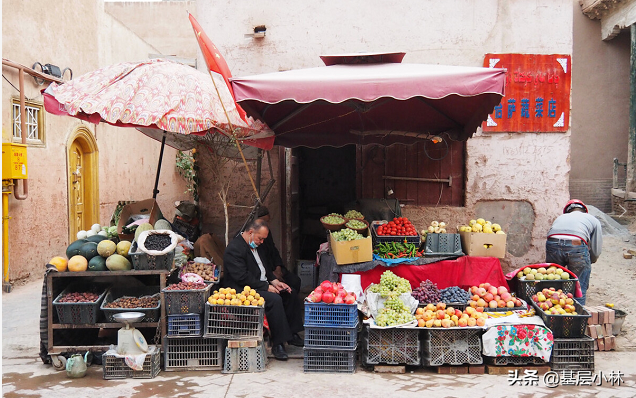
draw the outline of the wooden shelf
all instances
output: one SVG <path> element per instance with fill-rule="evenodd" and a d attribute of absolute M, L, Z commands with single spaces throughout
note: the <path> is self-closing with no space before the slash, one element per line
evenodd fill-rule
<path fill-rule="evenodd" d="M 87 329 L 92 328 L 115 329 L 120 329 L 125 325 L 122 323 L 97 323 L 95 324 L 52 324 L 52 329 Z M 156 328 L 161 322 L 145 322 L 143 323 L 137 323 L 130 325 L 136 328 Z"/>

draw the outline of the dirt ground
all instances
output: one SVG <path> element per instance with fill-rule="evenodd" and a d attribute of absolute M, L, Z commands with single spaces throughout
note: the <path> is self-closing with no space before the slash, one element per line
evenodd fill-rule
<path fill-rule="evenodd" d="M 623 259 L 623 251 L 627 249 L 636 249 L 636 217 L 614 218 L 629 231 L 632 237 L 627 243 L 625 235 L 613 234 L 608 235 L 604 233 L 602 254 L 597 262 L 593 264 L 587 300 L 587 305 L 603 305 L 607 303 L 613 303 L 616 309 L 621 309 L 627 313 L 621 332 L 617 337 L 618 350 L 632 351 L 636 349 L 636 308 L 636 256 L 631 259 Z"/>

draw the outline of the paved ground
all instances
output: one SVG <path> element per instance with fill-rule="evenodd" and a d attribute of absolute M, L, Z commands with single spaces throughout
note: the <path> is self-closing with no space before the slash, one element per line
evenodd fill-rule
<path fill-rule="evenodd" d="M 559 386 L 555 388 L 547 388 L 541 378 L 538 386 L 509 385 L 508 376 L 478 375 L 438 375 L 431 369 L 415 369 L 403 375 L 376 374 L 358 367 L 356 374 L 304 374 L 302 359 L 291 359 L 286 362 L 270 360 L 264 373 L 226 375 L 219 372 L 162 372 L 153 380 L 130 379 L 119 381 L 103 380 L 101 367 L 91 365 L 84 379 L 67 379 L 65 372 L 58 372 L 48 365 L 43 365 L 38 356 L 39 338 L 39 304 L 41 283 L 36 282 L 14 288 L 14 292 L 2 294 L 3 321 L 2 326 L 2 379 L 4 397 L 87 397 L 97 392 L 100 397 L 282 397 L 291 398 L 322 394 L 368 397 L 392 396 L 409 397 L 454 397 L 489 398 L 518 396 L 523 397 L 636 397 L 636 351 L 621 351 L 597 353 L 595 374 L 603 373 L 607 377 L 613 370 L 622 372 L 622 384 L 613 386 L 604 379 L 601 386 Z"/>

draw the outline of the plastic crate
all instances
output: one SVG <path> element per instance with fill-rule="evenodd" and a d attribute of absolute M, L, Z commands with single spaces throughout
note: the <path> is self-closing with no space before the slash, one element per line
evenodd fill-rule
<path fill-rule="evenodd" d="M 162 255 L 153 256 L 138 250 L 137 242 L 134 241 L 128 253 L 132 263 L 133 269 L 138 270 L 171 270 L 173 266 L 175 253 L 174 250 L 166 254 Z"/>
<path fill-rule="evenodd" d="M 481 337 L 481 331 L 477 330 L 441 330 L 426 330 L 423 345 L 423 363 L 427 366 L 455 365 L 470 364 L 483 364 Z"/>
<path fill-rule="evenodd" d="M 267 355 L 263 343 L 261 342 L 255 347 L 225 347 L 225 353 L 224 364 L 222 373 L 246 373 L 261 372 L 265 370 L 267 362 Z"/>
<path fill-rule="evenodd" d="M 222 367 L 222 341 L 218 339 L 200 338 L 172 338 L 168 337 L 164 339 L 164 366 L 166 371 L 214 370 L 220 370 Z"/>
<path fill-rule="evenodd" d="M 576 290 L 576 284 L 579 280 L 577 278 L 553 280 L 521 280 L 515 277 L 516 283 L 516 293 L 517 297 L 528 302 L 532 301 L 532 296 L 543 289 L 552 287 L 557 290 L 561 289 L 565 294 L 570 293 L 574 294 Z"/>
<path fill-rule="evenodd" d="M 440 233 L 442 234 L 435 233 L 431 233 L 426 235 L 425 248 L 425 256 L 448 255 L 463 255 L 461 243 L 461 238 L 460 234 Z"/>
<path fill-rule="evenodd" d="M 305 302 L 305 315 L 304 326 L 323 327 L 338 327 L 342 328 L 355 327 L 358 323 L 358 312 L 356 304 L 339 304 L 313 303 Z"/>
<path fill-rule="evenodd" d="M 551 358 L 551 364 L 552 370 L 557 371 L 569 370 L 576 371 L 582 370 L 585 371 L 594 371 L 594 339 L 586 336 L 581 338 L 569 339 L 562 339 L 554 338 L 553 347 Z"/>
<path fill-rule="evenodd" d="M 168 337 L 172 338 L 177 337 L 177 338 L 190 337 L 201 337 L 202 333 L 201 322 L 201 314 L 184 314 L 182 315 L 168 315 L 167 318 L 168 319 L 167 328 Z"/>
<path fill-rule="evenodd" d="M 203 314 L 210 292 L 213 284 L 207 284 L 206 288 L 193 290 L 168 290 L 165 287 L 163 290 L 167 315 L 184 314 L 188 314 L 192 313 L 199 314 Z"/>
<path fill-rule="evenodd" d="M 102 356 L 103 378 L 108 380 L 115 379 L 123 379 L 127 378 L 142 379 L 150 379 L 156 377 L 160 371 L 160 347 L 150 346 L 149 353 L 147 354 L 143 364 L 143 369 L 138 371 L 131 368 L 125 363 L 125 358 L 118 356 L 115 354 L 104 353 Z"/>
<path fill-rule="evenodd" d="M 357 346 L 357 336 L 358 338 L 357 326 L 350 328 L 337 328 L 329 327 L 323 328 L 309 327 L 305 327 L 304 340 L 304 347 L 310 349 L 352 350 L 355 350 Z"/>
<path fill-rule="evenodd" d="M 501 356 L 499 357 L 484 357 L 486 363 L 499 366 L 512 365 L 541 365 L 546 364 L 544 360 L 540 358 L 532 356 L 527 356 L 523 357 L 519 356 Z"/>
<path fill-rule="evenodd" d="M 383 329 L 375 329 L 365 325 L 362 341 L 362 362 L 366 365 L 386 364 L 417 365 L 421 365 L 421 357 L 419 335 L 420 330 L 416 329 L 397 328 Z"/>
<path fill-rule="evenodd" d="M 175 216 L 173 220 L 172 225 L 173 231 L 188 239 L 188 240 L 194 243 L 199 236 L 198 226 L 190 224 L 186 222 Z"/>
<path fill-rule="evenodd" d="M 543 319 L 545 326 L 549 328 L 555 338 L 580 338 L 585 336 L 588 319 L 592 316 L 576 301 L 574 301 L 575 310 L 578 315 L 549 315 L 539 308 L 538 304 L 532 301 L 532 305 L 535 309 L 537 314 Z"/>
<path fill-rule="evenodd" d="M 125 294 L 120 290 L 115 290 L 111 289 L 107 293 L 100 307 L 105 316 L 107 322 L 117 323 L 120 321 L 115 320 L 113 316 L 118 313 L 129 312 L 140 312 L 146 314 L 140 322 L 156 322 L 160 319 L 161 301 L 158 302 L 156 307 L 148 308 L 106 308 L 106 305 L 122 297 L 133 297 L 129 294 Z M 134 297 L 152 296 L 160 296 L 159 287 L 154 288 L 151 287 L 135 294 Z"/>
<path fill-rule="evenodd" d="M 304 372 L 331 373 L 354 373 L 356 365 L 356 350 L 326 350 L 304 349 Z"/>
<path fill-rule="evenodd" d="M 242 306 L 220 305 L 213 305 L 206 303 L 204 322 L 205 327 L 204 332 L 204 337 L 212 337 L 228 339 L 251 338 L 262 338 L 263 334 L 264 307 L 258 306 Z"/>
<path fill-rule="evenodd" d="M 317 268 L 315 265 L 315 260 L 297 260 L 297 274 L 301 281 L 301 285 L 300 290 L 308 292 L 312 291 L 317 285 L 317 274 L 318 276 Z"/>
<path fill-rule="evenodd" d="M 77 284 L 68 287 L 61 292 L 53 301 L 53 305 L 56 309 L 58 315 L 59 323 L 64 324 L 93 324 L 97 323 L 100 317 L 100 306 L 107 293 L 106 285 L 102 284 L 92 284 L 90 288 Z M 101 293 L 95 302 L 85 303 L 75 303 L 59 302 L 59 299 L 67 293 L 76 292 L 86 292 L 91 291 L 96 293 L 101 291 Z"/>
<path fill-rule="evenodd" d="M 377 235 L 377 228 L 379 224 L 374 221 L 370 227 L 372 233 L 372 237 L 374 245 L 381 243 L 392 242 L 404 242 L 405 239 L 408 243 L 412 243 L 420 246 L 421 239 L 420 241 L 420 234 L 414 235 L 403 236 L 399 235 L 383 235 L 381 236 Z"/>

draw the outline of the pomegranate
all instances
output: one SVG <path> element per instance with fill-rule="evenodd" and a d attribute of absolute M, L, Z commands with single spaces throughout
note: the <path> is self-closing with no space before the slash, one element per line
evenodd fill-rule
<path fill-rule="evenodd" d="M 322 294 L 322 301 L 326 303 L 333 303 L 335 299 L 335 295 L 330 291 L 327 291 Z"/>
<path fill-rule="evenodd" d="M 344 301 L 347 304 L 354 304 L 356 300 L 356 299 L 353 293 L 350 293 L 345 296 Z"/>
<path fill-rule="evenodd" d="M 332 283 L 330 281 L 324 280 L 320 285 L 324 293 L 325 292 L 330 291 L 332 287 Z"/>
<path fill-rule="evenodd" d="M 334 300 L 334 303 L 337 304 L 342 304 L 344 303 L 343 296 L 336 296 Z"/>
<path fill-rule="evenodd" d="M 310 301 L 315 302 L 320 302 L 322 299 L 322 295 L 323 293 L 316 290 L 310 294 Z"/>

